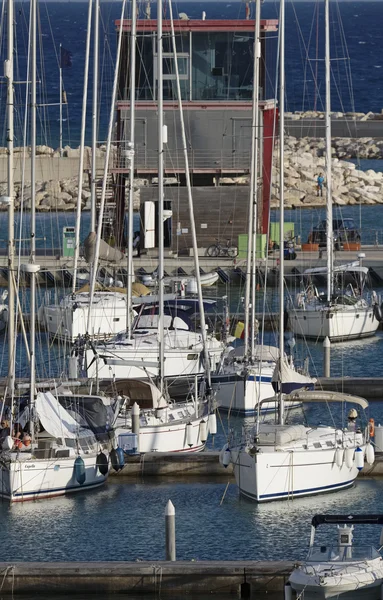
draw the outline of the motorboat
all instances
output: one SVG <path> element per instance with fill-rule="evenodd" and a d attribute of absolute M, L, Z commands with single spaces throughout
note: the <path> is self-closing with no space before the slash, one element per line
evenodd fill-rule
<path fill-rule="evenodd" d="M 316 403 L 354 403 L 365 409 L 369 405 L 365 399 L 341 393 L 322 391 L 306 391 L 298 390 L 288 395 L 280 394 L 274 398 L 263 402 L 273 401 L 278 403 L 278 423 L 262 422 L 258 419 L 254 426 L 244 433 L 239 441 L 231 440 L 221 450 L 220 459 L 223 466 L 232 463 L 236 482 L 241 495 L 257 502 L 264 502 L 318 494 L 344 489 L 353 485 L 359 471 L 364 466 L 364 455 L 369 463 L 374 462 L 373 449 L 369 440 L 369 428 L 363 431 L 355 426 L 354 416 L 351 417 L 346 429 L 338 428 L 334 426 L 310 426 L 306 423 L 287 424 L 285 418 L 285 402 Z"/>
<path fill-rule="evenodd" d="M 382 556 L 380 551 L 383 543 L 383 529 L 380 538 L 380 550 L 369 544 L 363 545 L 353 544 L 353 535 L 354 525 L 383 525 L 383 515 L 379 514 L 322 515 L 318 514 L 313 517 L 311 525 L 311 533 L 310 546 L 307 558 L 294 569 L 289 579 L 290 586 L 296 592 L 297 596 L 306 600 L 315 599 L 330 599 L 335 598 L 353 600 L 380 600 L 382 596 L 383 574 L 383 563 Z M 315 546 L 315 535 L 318 525 L 327 524 L 337 525 L 338 540 L 336 545 L 325 545 Z"/>

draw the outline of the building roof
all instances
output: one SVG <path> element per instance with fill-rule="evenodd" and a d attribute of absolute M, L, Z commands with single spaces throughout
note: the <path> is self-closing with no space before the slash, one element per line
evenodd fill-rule
<path fill-rule="evenodd" d="M 242 19 L 234 20 L 212 20 L 191 19 L 187 20 L 173 20 L 175 31 L 194 32 L 251 32 L 253 33 L 255 29 L 255 21 Z M 157 19 L 141 19 L 137 21 L 137 32 L 150 32 L 157 31 Z M 268 32 L 277 30 L 278 23 L 278 19 L 263 19 L 261 22 L 261 31 Z M 171 20 L 163 20 L 163 32 L 171 32 Z M 128 32 L 131 28 L 131 19 L 123 19 L 123 30 Z M 116 30 L 120 29 L 121 20 L 115 20 Z"/>

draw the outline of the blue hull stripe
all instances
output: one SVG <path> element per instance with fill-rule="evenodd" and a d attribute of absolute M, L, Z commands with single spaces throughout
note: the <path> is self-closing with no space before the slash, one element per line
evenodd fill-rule
<path fill-rule="evenodd" d="M 288 492 L 282 492 L 271 494 L 265 494 L 260 496 L 259 501 L 265 501 L 275 499 L 291 498 L 293 496 L 299 496 L 315 494 L 333 491 L 337 489 L 349 487 L 354 484 L 355 479 L 338 484 L 333 484 L 325 486 L 314 488 L 299 490 L 292 491 Z M 241 492 L 242 494 L 252 499 L 258 500 L 256 496 L 247 492 Z"/>
<path fill-rule="evenodd" d="M 21 497 L 30 496 L 45 495 L 49 495 L 53 493 L 63 492 L 64 493 L 72 491 L 80 491 L 82 490 L 100 486 L 106 482 L 106 478 L 101 481 L 92 483 L 93 484 L 88 484 L 68 486 L 61 488 L 54 488 L 47 490 L 42 490 L 27 492 L 20 492 L 14 493 L 12 497 Z"/>

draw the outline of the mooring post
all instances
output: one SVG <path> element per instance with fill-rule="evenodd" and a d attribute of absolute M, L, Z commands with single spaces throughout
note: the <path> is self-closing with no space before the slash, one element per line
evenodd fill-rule
<path fill-rule="evenodd" d="M 173 504 L 170 499 L 166 505 L 165 514 L 166 543 L 166 561 L 176 561 L 176 549 L 175 526 L 175 509 Z"/>
<path fill-rule="evenodd" d="M 140 450 L 140 410 L 139 405 L 135 402 L 132 407 L 131 416 L 132 414 L 132 433 L 135 433 L 137 436 L 137 451 L 139 454 Z"/>
<path fill-rule="evenodd" d="M 327 335 L 323 342 L 324 358 L 324 377 L 329 378 L 330 376 L 330 359 L 331 343 L 328 336 Z"/>

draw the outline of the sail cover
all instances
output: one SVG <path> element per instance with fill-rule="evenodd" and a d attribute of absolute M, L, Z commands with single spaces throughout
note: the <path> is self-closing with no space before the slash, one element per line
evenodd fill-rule
<path fill-rule="evenodd" d="M 111 262 L 117 263 L 122 261 L 126 259 L 125 254 L 117 249 L 114 248 L 101 239 L 100 242 L 99 255 L 99 259 Z M 84 242 L 84 250 L 85 258 L 88 263 L 93 263 L 95 259 L 96 243 L 97 236 L 95 232 L 90 232 Z"/>
<path fill-rule="evenodd" d="M 92 436 L 92 430 L 80 426 L 73 417 L 62 407 L 57 399 L 49 392 L 38 392 L 35 403 L 35 409 L 39 419 L 45 431 L 55 438 L 75 439 L 79 437 Z"/>

